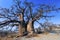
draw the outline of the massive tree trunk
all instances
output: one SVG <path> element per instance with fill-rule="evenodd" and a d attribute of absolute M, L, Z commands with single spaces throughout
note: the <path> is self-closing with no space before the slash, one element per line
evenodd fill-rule
<path fill-rule="evenodd" d="M 21 24 L 19 24 L 18 31 L 18 35 L 21 36 L 23 35 L 23 30 L 21 29 L 23 29 Z"/>
<path fill-rule="evenodd" d="M 18 35 L 22 36 L 24 31 L 26 32 L 26 31 L 30 32 L 27 34 L 33 34 L 34 32 L 34 24 L 33 26 L 34 22 L 33 20 L 32 22 L 32 18 L 30 21 L 29 19 L 27 23 L 24 22 L 23 14 L 20 14 L 19 17 L 21 23 L 19 25 L 18 31 Z"/>
<path fill-rule="evenodd" d="M 35 23 L 31 20 L 30 20 L 27 25 L 28 36 L 29 35 L 30 35 L 34 33 L 34 28 L 33 23 Z"/>
<path fill-rule="evenodd" d="M 23 24 L 24 20 L 23 22 L 24 18 L 23 20 L 23 14 L 19 14 L 19 18 L 21 23 L 19 24 L 18 31 L 18 35 L 21 36 L 23 35 Z"/>

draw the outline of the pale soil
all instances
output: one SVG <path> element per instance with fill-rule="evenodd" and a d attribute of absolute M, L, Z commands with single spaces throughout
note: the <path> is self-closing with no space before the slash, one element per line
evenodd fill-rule
<path fill-rule="evenodd" d="M 38 34 L 38 36 L 29 38 L 23 37 L 21 37 L 15 38 L 16 37 L 12 38 L 8 38 L 6 39 L 6 37 L 1 39 L 0 40 L 56 40 L 60 40 L 60 34 L 54 34 L 51 33 L 47 34 Z"/>
<path fill-rule="evenodd" d="M 56 34 L 40 34 L 36 37 L 28 38 L 20 38 L 23 40 L 60 40 L 60 35 Z"/>

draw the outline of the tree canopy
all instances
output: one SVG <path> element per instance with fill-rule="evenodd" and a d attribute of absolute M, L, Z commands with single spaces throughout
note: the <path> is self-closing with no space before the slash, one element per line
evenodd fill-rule
<path fill-rule="evenodd" d="M 27 25 L 29 24 L 30 26 L 32 25 L 33 27 L 30 28 L 34 28 L 34 25 L 35 23 L 34 22 L 36 21 L 37 22 L 41 25 L 41 23 L 38 20 L 41 20 L 43 18 L 43 19 L 54 17 L 53 15 L 49 15 L 49 12 L 56 11 L 60 10 L 60 8 L 56 8 L 54 6 L 51 6 L 46 4 L 41 4 L 37 6 L 34 3 L 31 2 L 27 2 L 27 1 L 22 2 L 20 0 L 13 0 L 14 4 L 10 8 L 0 8 L 0 19 L 3 19 L 2 21 L 0 21 L 0 28 L 2 28 L 8 26 L 14 27 L 14 26 L 19 26 L 20 23 L 20 26 L 25 27 L 28 30 L 27 28 L 28 28 Z M 30 25 L 30 24 L 32 24 Z"/>

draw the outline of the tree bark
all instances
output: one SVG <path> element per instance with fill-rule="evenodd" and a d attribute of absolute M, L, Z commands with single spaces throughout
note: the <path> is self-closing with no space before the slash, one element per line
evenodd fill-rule
<path fill-rule="evenodd" d="M 30 35 L 34 33 L 34 28 L 33 23 L 35 23 L 31 20 L 30 20 L 27 25 L 27 30 L 29 34 L 27 35 Z"/>
<path fill-rule="evenodd" d="M 21 23 L 19 24 L 18 31 L 18 35 L 21 36 L 23 35 L 23 24 L 24 20 L 23 22 L 24 18 L 23 20 L 23 14 L 19 14 L 19 18 Z"/>
<path fill-rule="evenodd" d="M 18 35 L 21 36 L 23 35 L 23 30 L 22 31 L 23 27 L 22 29 L 22 25 L 19 24 L 18 31 Z"/>
<path fill-rule="evenodd" d="M 29 35 L 34 33 L 34 24 L 33 26 L 34 22 L 33 20 L 32 22 L 32 19 L 27 22 L 27 24 L 25 23 L 24 22 L 23 14 L 20 14 L 19 17 L 21 23 L 19 25 L 18 33 L 19 35 L 23 35 L 24 30 L 26 33 L 26 31 L 29 32 Z M 26 24 L 26 25 L 25 26 L 25 24 Z"/>

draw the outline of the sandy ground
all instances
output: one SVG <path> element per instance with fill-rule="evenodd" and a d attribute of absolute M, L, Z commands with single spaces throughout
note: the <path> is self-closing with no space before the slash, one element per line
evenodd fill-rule
<path fill-rule="evenodd" d="M 29 38 L 22 37 L 16 38 L 8 38 L 6 39 L 6 37 L 1 39 L 0 40 L 56 40 L 60 40 L 60 34 L 54 34 L 50 33 L 48 34 L 38 34 L 38 36 Z"/>
<path fill-rule="evenodd" d="M 21 40 L 60 40 L 60 34 L 53 34 L 49 33 L 51 34 L 40 34 L 36 37 L 28 38 L 18 38 Z"/>

